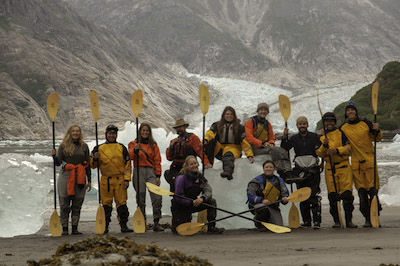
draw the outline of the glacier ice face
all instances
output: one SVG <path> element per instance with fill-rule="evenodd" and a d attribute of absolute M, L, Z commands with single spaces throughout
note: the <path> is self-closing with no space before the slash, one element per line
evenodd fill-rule
<path fill-rule="evenodd" d="M 47 205 L 47 196 L 51 188 L 50 184 L 51 172 L 48 168 L 38 166 L 27 155 L 7 153 L 0 155 L 0 187 L 0 219 L 1 223 L 0 232 L 0 237 L 12 237 L 18 235 L 26 235 L 35 233 L 42 227 L 44 222 L 43 215 Z"/>

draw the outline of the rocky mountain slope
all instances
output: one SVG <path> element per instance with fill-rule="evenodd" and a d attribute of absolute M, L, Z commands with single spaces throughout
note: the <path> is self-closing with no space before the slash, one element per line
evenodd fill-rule
<path fill-rule="evenodd" d="M 61 137 L 69 125 L 76 123 L 82 125 L 85 133 L 93 136 L 94 122 L 90 108 L 89 93 L 92 88 L 98 92 L 100 109 L 99 130 L 102 133 L 107 124 L 112 123 L 122 126 L 125 121 L 134 119 L 130 104 L 132 92 L 141 88 L 144 92 L 144 106 L 140 117 L 141 121 L 147 120 L 158 126 L 168 128 L 178 116 L 198 104 L 197 88 L 198 84 L 181 77 L 164 65 L 159 64 L 149 53 L 128 39 L 97 26 L 78 15 L 75 10 L 63 1 L 37 0 L 16 0 L 10 1 L 0 0 L 0 139 L 38 139 L 51 137 L 51 122 L 47 114 L 46 105 L 47 96 L 55 90 L 59 95 L 59 109 L 56 119 L 57 136 Z"/>
<path fill-rule="evenodd" d="M 262 81 L 276 86 L 301 87 L 316 83 L 334 84 L 372 80 L 386 62 L 400 59 L 400 14 L 400 2 L 395 0 L 364 0 L 350 1 L 342 0 L 328 1 L 310 0 L 306 1 L 290 0 L 285 1 L 277 0 L 167 0 L 163 1 L 151 0 L 66 0 L 79 10 L 81 14 L 106 27 L 121 33 L 149 51 L 161 61 L 180 63 L 188 72 L 209 75 L 242 78 L 255 81 Z"/>

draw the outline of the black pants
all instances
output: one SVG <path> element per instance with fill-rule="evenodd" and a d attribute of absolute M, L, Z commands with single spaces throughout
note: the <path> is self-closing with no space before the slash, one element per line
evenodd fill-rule
<path fill-rule="evenodd" d="M 176 232 L 176 227 L 184 223 L 191 222 L 192 218 L 192 213 L 199 212 L 203 210 L 207 209 L 207 220 L 208 222 L 212 221 L 216 219 L 216 208 L 209 207 L 202 204 L 201 205 L 197 207 L 190 206 L 184 206 L 180 204 L 175 200 L 173 198 L 171 207 L 172 215 L 172 222 L 171 229 L 175 234 Z M 216 203 L 215 199 L 211 198 L 209 201 L 203 202 L 216 207 Z M 215 226 L 215 222 L 208 224 L 208 227 L 212 227 Z"/>
<path fill-rule="evenodd" d="M 305 187 L 310 187 L 312 191 L 311 190 L 311 195 L 308 200 L 304 201 L 300 203 L 300 209 L 302 217 L 304 223 L 311 223 L 312 221 L 321 223 L 322 219 L 321 218 L 321 198 L 318 194 L 321 192 L 320 187 L 320 174 L 318 170 L 317 172 L 307 176 L 307 178 L 297 184 L 298 189 Z M 310 216 L 312 211 L 312 217 Z"/>

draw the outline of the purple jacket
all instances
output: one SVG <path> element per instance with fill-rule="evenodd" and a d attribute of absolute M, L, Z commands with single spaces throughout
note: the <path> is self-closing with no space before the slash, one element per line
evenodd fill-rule
<path fill-rule="evenodd" d="M 175 194 L 184 196 L 193 200 L 197 199 L 201 192 L 202 197 L 205 202 L 211 199 L 212 195 L 212 190 L 208 182 L 200 172 L 195 173 L 187 172 L 187 173 L 177 176 L 175 180 Z M 178 204 L 186 206 L 193 206 L 193 201 L 174 196 L 174 198 Z"/>

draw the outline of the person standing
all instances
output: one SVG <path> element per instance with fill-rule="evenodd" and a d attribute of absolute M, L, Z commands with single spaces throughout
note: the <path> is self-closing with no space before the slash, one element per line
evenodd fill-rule
<path fill-rule="evenodd" d="M 381 141 L 382 137 L 382 132 L 379 128 L 379 123 L 373 123 L 366 119 L 361 120 L 358 115 L 358 110 L 355 102 L 350 101 L 345 104 L 345 118 L 347 118 L 347 122 L 342 125 L 339 129 L 345 133 L 351 145 L 352 154 L 351 155 L 351 161 L 354 183 L 357 190 L 360 201 L 360 211 L 363 215 L 365 219 L 364 227 L 371 227 L 370 212 L 370 204 L 375 194 L 378 195 L 379 185 L 379 176 L 376 166 L 376 188 L 374 182 L 374 148 L 372 142 L 376 135 L 376 141 Z M 378 210 L 379 213 L 382 208 L 378 198 Z"/>
<path fill-rule="evenodd" d="M 328 192 L 328 196 L 330 207 L 330 212 L 333 218 L 334 222 L 333 228 L 339 228 L 341 227 L 337 205 L 338 201 L 342 200 L 345 213 L 346 227 L 349 228 L 358 228 L 352 221 L 352 215 L 354 208 L 353 202 L 354 198 L 352 191 L 353 183 L 352 170 L 349 162 L 349 158 L 351 154 L 351 146 L 345 134 L 336 127 L 336 122 L 337 122 L 335 114 L 331 112 L 327 112 L 323 116 L 322 120 L 324 125 L 324 134 L 321 134 L 320 140 L 323 144 L 318 148 L 316 152 L 318 156 L 322 157 L 326 164 L 325 171 L 325 179 Z"/>
<path fill-rule="evenodd" d="M 192 217 L 192 213 L 201 211 L 207 209 L 207 222 L 214 221 L 216 218 L 217 212 L 216 205 L 217 207 L 216 201 L 212 196 L 212 190 L 207 180 L 199 171 L 199 165 L 196 158 L 192 155 L 186 156 L 180 175 L 177 176 L 175 182 L 175 189 L 176 187 L 175 195 L 180 195 L 190 199 L 186 199 L 176 196 L 173 197 L 171 209 L 172 211 L 172 223 L 171 228 L 172 232 L 176 233 L 176 227 L 184 223 L 190 222 Z M 215 222 L 208 223 L 208 233 L 218 234 L 223 232 L 224 228 L 217 228 Z M 202 205 L 203 202 L 215 207 L 212 207 Z"/>
<path fill-rule="evenodd" d="M 86 191 L 91 191 L 91 171 L 89 165 L 90 159 L 88 146 L 84 141 L 80 126 L 74 124 L 69 127 L 57 152 L 56 149 L 52 150 L 52 155 L 55 159 L 56 166 L 61 166 L 59 177 L 57 182 L 60 207 L 60 219 L 63 230 L 62 231 L 62 235 L 68 235 L 69 214 L 71 213 L 72 234 L 77 235 L 82 233 L 78 231 L 78 225 L 80 217 L 80 213 Z"/>
<path fill-rule="evenodd" d="M 321 144 L 318 134 L 308 131 L 308 119 L 304 116 L 299 116 L 296 121 L 296 125 L 298 129 L 298 133 L 288 138 L 288 128 L 284 128 L 283 138 L 280 146 L 288 151 L 293 148 L 295 153 L 295 166 L 293 170 L 294 174 L 304 179 L 296 182 L 297 188 L 310 187 L 312 190 L 311 195 L 309 199 L 300 203 L 300 209 L 303 221 L 302 227 L 311 227 L 313 221 L 314 229 L 319 229 L 321 221 L 321 198 L 319 195 L 321 191 L 320 188 L 320 168 L 318 162 L 318 158 L 316 154 L 316 150 Z"/>
<path fill-rule="evenodd" d="M 245 128 L 240 124 L 240 120 L 237 118 L 235 110 L 230 106 L 226 106 L 222 114 L 220 121 L 213 123 L 210 129 L 206 132 L 205 139 L 205 144 L 207 144 L 210 155 L 209 158 L 214 158 L 215 157 L 221 160 L 223 164 L 223 171 L 220 176 L 229 180 L 233 179 L 234 165 L 235 159 L 240 158 L 243 150 L 251 163 L 254 163 L 253 152 L 250 145 L 245 138 Z"/>
<path fill-rule="evenodd" d="M 185 122 L 185 120 L 180 118 L 175 121 L 175 125 L 172 127 L 177 131 L 178 137 L 171 140 L 170 145 L 167 149 L 166 152 L 167 159 L 172 162 L 170 169 L 165 171 L 164 176 L 167 181 L 170 185 L 172 191 L 174 191 L 174 180 L 181 170 L 184 162 L 187 156 L 191 155 L 200 157 L 201 160 L 203 160 L 203 146 L 200 140 L 194 133 L 190 133 L 186 131 L 189 124 Z M 209 161 L 208 157 L 204 153 L 204 168 L 211 168 L 212 166 Z"/>
<path fill-rule="evenodd" d="M 273 203 L 279 200 L 284 204 L 288 203 L 287 197 L 289 196 L 289 192 L 283 179 L 280 177 L 274 175 L 275 167 L 275 163 L 271 160 L 266 160 L 263 164 L 263 174 L 256 177 L 249 182 L 247 189 L 247 194 L 249 209 L 260 208 L 251 212 L 255 215 L 254 219 L 260 221 L 283 226 L 283 219 L 279 207 L 279 203 Z M 259 231 L 266 231 L 266 229 L 260 222 L 254 222 Z"/>
<path fill-rule="evenodd" d="M 93 148 L 91 162 L 91 167 L 94 168 L 99 167 L 101 172 L 101 179 L 99 187 L 101 196 L 101 201 L 105 211 L 106 221 L 106 226 L 105 233 L 108 233 L 109 229 L 108 229 L 111 218 L 113 200 L 115 200 L 120 227 L 122 233 L 133 232 L 133 230 L 128 228 L 127 224 L 129 216 L 129 213 L 127 205 L 127 191 L 131 177 L 131 163 L 128 150 L 124 145 L 116 141 L 118 129 L 115 125 L 109 125 L 106 129 L 106 142 Z"/>
<path fill-rule="evenodd" d="M 133 176 L 135 189 L 137 192 L 138 185 L 140 193 L 136 197 L 146 221 L 145 203 L 146 195 L 146 182 L 148 182 L 160 186 L 161 166 L 161 157 L 159 149 L 156 142 L 153 137 L 150 125 L 146 123 L 141 123 L 139 130 L 139 135 L 137 139 L 129 143 L 128 146 L 130 158 L 133 161 L 135 170 Z M 163 196 L 150 192 L 150 195 L 153 208 L 153 220 L 154 222 L 153 231 L 164 231 L 164 229 L 160 226 L 159 221 L 161 217 L 162 197 Z M 135 178 L 135 172 L 139 179 Z M 137 163 L 139 160 L 139 166 Z"/>
<path fill-rule="evenodd" d="M 281 148 L 275 146 L 275 138 L 272 126 L 266 118 L 269 113 L 269 105 L 266 103 L 260 103 L 257 107 L 257 115 L 250 118 L 246 121 L 244 125 L 245 129 L 245 133 L 246 139 L 251 146 L 255 156 L 265 154 L 270 155 L 276 166 L 278 174 L 285 179 L 289 179 L 293 177 L 291 172 L 292 168 L 289 159 L 287 151 Z"/>

